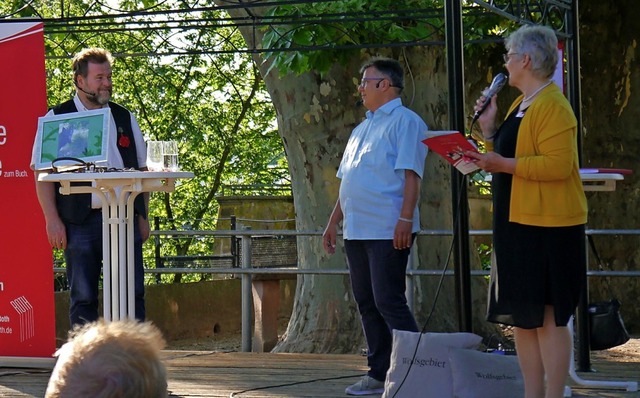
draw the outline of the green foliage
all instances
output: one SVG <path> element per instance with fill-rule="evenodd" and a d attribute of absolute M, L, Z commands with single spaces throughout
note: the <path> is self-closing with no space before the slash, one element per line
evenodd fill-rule
<path fill-rule="evenodd" d="M 479 257 L 481 269 L 484 271 L 491 271 L 491 260 L 493 249 L 493 245 L 488 245 L 483 243 L 479 243 L 476 247 L 476 251 Z M 490 280 L 489 276 L 485 276 L 485 280 Z"/>
<path fill-rule="evenodd" d="M 491 255 L 493 250 L 492 246 L 482 243 L 478 244 L 476 249 L 480 258 L 481 269 L 486 271 L 491 269 Z"/>
<path fill-rule="evenodd" d="M 194 14 L 183 2 L 172 0 L 160 3 L 122 1 L 117 5 L 79 0 L 70 0 L 63 2 L 32 2 L 14 15 L 24 17 L 42 17 L 45 22 L 45 43 L 48 103 L 53 106 L 74 96 L 70 58 L 83 47 L 96 46 L 110 50 L 116 59 L 113 66 L 114 101 L 123 104 L 134 113 L 147 140 L 176 140 L 179 144 L 179 160 L 181 169 L 194 172 L 196 178 L 180 182 L 174 193 L 151 193 L 150 217 L 158 216 L 167 221 L 162 224 L 163 229 L 216 229 L 217 205 L 215 198 L 226 184 L 260 185 L 279 184 L 290 180 L 283 144 L 275 123 L 275 110 L 258 71 L 249 55 L 235 51 L 245 46 L 244 40 L 236 28 L 218 27 L 214 29 L 174 29 L 171 22 L 198 18 L 214 22 L 226 16 L 214 8 Z M 211 244 L 189 239 L 169 239 L 162 247 L 162 255 L 177 255 L 207 253 Z M 145 11 L 158 12 L 185 9 L 168 17 L 140 17 L 139 13 Z M 0 15 L 19 8 L 18 3 L 0 5 Z M 153 244 L 146 244 L 145 258 L 153 258 Z M 153 29 L 139 29 L 149 19 L 156 21 Z M 220 50 L 216 55 L 206 53 L 203 49 Z M 153 261 L 147 261 L 147 266 L 153 266 Z"/>
<path fill-rule="evenodd" d="M 335 63 L 345 63 L 364 47 L 371 46 L 409 44 L 426 40 L 440 33 L 441 41 L 443 22 L 442 18 L 430 19 L 426 18 L 441 13 L 437 8 L 440 2 L 428 0 L 406 0 L 402 1 L 380 0 L 373 2 L 364 0 L 314 2 L 292 5 L 283 5 L 270 8 L 265 15 L 265 20 L 271 22 L 264 28 L 263 48 L 274 50 L 265 53 L 265 57 L 283 74 L 294 72 L 299 74 L 312 70 L 325 74 Z"/>
<path fill-rule="evenodd" d="M 275 122 L 275 111 L 258 72 L 249 55 L 239 51 L 247 46 L 236 27 L 221 23 L 227 16 L 209 0 L 198 2 L 199 9 L 178 0 L 164 2 L 121 0 L 119 4 L 81 0 L 32 2 L 27 4 L 14 0 L 0 4 L 0 13 L 11 16 L 44 18 L 48 101 L 52 105 L 67 100 L 75 93 L 71 82 L 70 59 L 78 50 L 92 45 L 108 48 L 117 58 L 114 67 L 114 100 L 128 107 L 136 115 L 147 140 L 175 139 L 179 142 L 181 168 L 195 172 L 195 179 L 182 182 L 173 194 L 152 193 L 150 214 L 168 220 L 162 229 L 210 229 L 216 226 L 217 205 L 214 199 L 226 185 L 264 185 L 289 182 L 287 162 Z M 281 73 L 326 72 L 336 63 L 344 63 L 366 48 L 437 44 L 444 45 L 444 19 L 443 2 L 434 0 L 345 0 L 312 2 L 271 7 L 259 20 L 263 35 L 262 48 L 273 50 L 264 54 Z M 498 18 L 482 11 L 478 4 L 465 4 L 465 36 L 481 45 L 469 47 L 481 52 L 496 44 L 496 39 L 510 24 L 498 24 Z M 207 251 L 208 247 L 194 240 L 170 240 L 162 249 L 163 254 L 178 255 Z"/>
<path fill-rule="evenodd" d="M 378 0 L 373 2 L 366 0 L 316 2 L 272 7 L 265 14 L 266 25 L 262 44 L 262 48 L 274 50 L 265 53 L 265 57 L 283 74 L 294 72 L 299 74 L 312 70 L 324 74 L 336 63 L 344 64 L 363 48 L 391 47 L 435 44 L 444 45 L 445 13 L 442 0 Z M 517 27 L 515 22 L 506 20 L 497 14 L 491 13 L 476 3 L 463 1 L 465 49 L 470 58 L 481 56 L 502 43 L 504 33 Z"/>

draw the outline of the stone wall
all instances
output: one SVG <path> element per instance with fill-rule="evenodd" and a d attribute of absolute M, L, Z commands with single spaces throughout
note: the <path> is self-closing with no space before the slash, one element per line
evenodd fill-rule
<path fill-rule="evenodd" d="M 236 229 L 240 230 L 247 228 L 254 230 L 296 230 L 294 202 L 292 196 L 224 196 L 216 198 L 219 204 L 218 219 L 216 229 L 221 230 L 228 230 L 232 229 L 230 220 L 231 216 L 235 216 L 237 220 Z M 231 252 L 229 239 L 218 239 L 214 245 L 213 254 L 227 254 Z"/>
<path fill-rule="evenodd" d="M 159 327 L 168 341 L 192 338 L 203 338 L 212 337 L 217 334 L 239 334 L 241 330 L 241 283 L 239 279 L 222 280 L 193 283 L 158 285 L 146 286 L 146 298 L 147 318 Z M 56 328 L 56 338 L 58 347 L 66 340 L 69 327 L 68 313 L 69 301 L 68 292 L 55 292 Z M 296 284 L 296 280 L 282 280 L 280 286 L 281 295 L 279 317 L 285 324 L 291 313 Z"/>

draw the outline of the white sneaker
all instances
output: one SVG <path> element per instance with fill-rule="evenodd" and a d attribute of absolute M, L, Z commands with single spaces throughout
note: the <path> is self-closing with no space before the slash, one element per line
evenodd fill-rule
<path fill-rule="evenodd" d="M 346 388 L 345 393 L 348 395 L 354 395 L 359 396 L 381 394 L 384 392 L 384 381 L 379 381 L 366 375 L 358 382 Z"/>

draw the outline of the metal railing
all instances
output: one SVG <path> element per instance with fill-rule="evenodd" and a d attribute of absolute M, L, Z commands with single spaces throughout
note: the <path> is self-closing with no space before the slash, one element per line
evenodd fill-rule
<path fill-rule="evenodd" d="M 308 236 L 322 236 L 322 231 L 272 230 L 207 230 L 193 231 L 157 230 L 151 231 L 151 235 L 157 238 L 164 236 L 173 238 L 186 237 L 210 237 L 227 238 L 231 237 L 239 239 L 241 253 L 237 253 L 241 259 L 239 266 L 227 267 L 201 267 L 197 268 L 183 267 L 164 267 L 152 269 L 146 268 L 144 273 L 157 274 L 189 273 L 196 274 L 232 274 L 239 275 L 241 280 L 241 311 L 242 351 L 251 351 L 252 292 L 251 287 L 252 276 L 258 274 L 331 275 L 348 275 L 349 271 L 346 267 L 338 269 L 303 269 L 298 266 L 290 267 L 254 267 L 251 250 L 253 238 L 268 236 L 293 236 L 297 237 Z M 420 276 L 454 276 L 454 271 L 445 269 L 414 269 L 415 257 L 413 250 L 406 272 L 408 299 L 409 305 L 413 309 L 414 278 Z M 587 270 L 587 277 L 640 277 L 640 271 Z M 586 235 L 640 235 L 640 230 L 604 230 L 586 229 Z M 453 230 L 423 230 L 418 233 L 419 236 L 442 236 L 453 237 Z M 584 346 L 580 348 L 578 354 L 583 366 L 588 367 L 589 349 L 587 342 L 586 352 Z M 492 230 L 470 230 L 470 236 L 492 236 Z M 471 270 L 471 276 L 488 276 L 490 271 L 480 270 Z M 54 266 L 54 272 L 64 272 L 64 268 Z M 578 335 L 587 336 L 584 331 L 578 330 Z"/>

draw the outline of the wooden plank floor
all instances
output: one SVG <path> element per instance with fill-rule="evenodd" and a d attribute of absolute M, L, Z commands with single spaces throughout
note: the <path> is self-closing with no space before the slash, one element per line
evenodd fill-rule
<path fill-rule="evenodd" d="M 225 353 L 205 351 L 163 351 L 163 359 L 168 369 L 170 397 L 216 397 L 260 398 L 269 397 L 344 397 L 344 387 L 356 382 L 366 369 L 366 358 L 355 355 L 284 354 L 268 354 L 229 352 Z M 43 397 L 50 370 L 32 369 L 0 368 L 0 397 Z M 592 366 L 598 372 L 585 374 L 580 373 L 581 377 L 588 380 L 631 381 L 640 381 L 640 359 L 623 361 L 592 359 Z M 640 398 L 640 392 L 627 392 L 623 390 L 587 388 L 576 386 L 572 390 L 574 397 Z M 485 398 L 492 398 L 490 392 Z"/>

